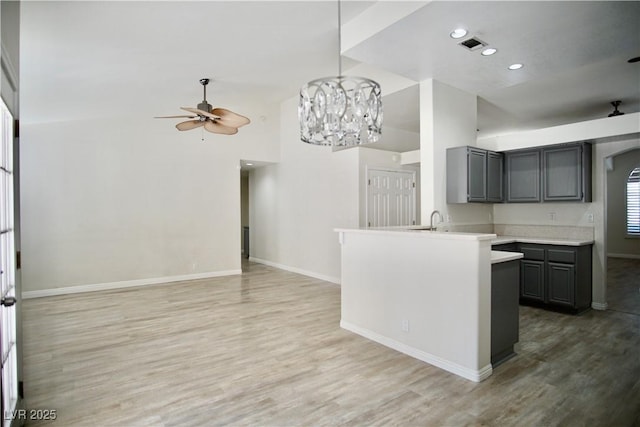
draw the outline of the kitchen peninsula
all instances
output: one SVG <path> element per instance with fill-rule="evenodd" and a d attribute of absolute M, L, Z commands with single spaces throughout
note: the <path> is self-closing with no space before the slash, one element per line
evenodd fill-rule
<path fill-rule="evenodd" d="M 470 380 L 479 382 L 491 375 L 491 277 L 492 257 L 491 244 L 496 234 L 460 233 L 402 229 L 337 229 L 342 250 L 342 286 L 341 327 L 355 333 Z M 517 260 L 517 254 L 494 254 L 493 262 Z"/>

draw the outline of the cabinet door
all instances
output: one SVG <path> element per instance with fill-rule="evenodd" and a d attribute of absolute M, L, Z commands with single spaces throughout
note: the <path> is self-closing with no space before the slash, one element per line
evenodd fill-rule
<path fill-rule="evenodd" d="M 486 190 L 487 186 L 486 181 L 487 151 L 472 148 L 468 148 L 468 201 L 472 201 L 483 202 L 487 200 L 487 195 Z"/>
<path fill-rule="evenodd" d="M 581 200 L 583 196 L 582 183 L 582 145 L 573 146 L 549 149 L 543 149 L 543 201 L 570 201 Z"/>
<path fill-rule="evenodd" d="M 532 151 L 521 151 L 506 153 L 507 169 L 507 202 L 540 202 L 540 150 Z"/>
<path fill-rule="evenodd" d="M 522 299 L 526 299 L 543 302 L 545 301 L 544 286 L 544 261 L 538 261 L 522 260 L 520 264 L 521 271 L 520 272 L 520 296 Z"/>
<path fill-rule="evenodd" d="M 487 157 L 487 201 L 494 202 L 503 202 L 503 173 L 504 165 L 503 155 L 500 153 L 492 152 L 488 152 Z"/>
<path fill-rule="evenodd" d="M 574 307 L 575 303 L 575 266 L 570 264 L 564 264 L 549 262 L 547 266 L 548 277 L 547 282 L 547 290 L 548 302 L 553 304 Z"/>

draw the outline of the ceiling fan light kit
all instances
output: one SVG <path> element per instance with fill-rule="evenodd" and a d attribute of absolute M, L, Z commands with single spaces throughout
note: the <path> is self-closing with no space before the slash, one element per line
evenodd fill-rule
<path fill-rule="evenodd" d="M 206 101 L 206 87 L 211 79 L 205 78 L 199 80 L 203 87 L 204 93 L 204 100 L 196 106 L 198 108 L 182 107 L 180 108 L 193 114 L 189 115 L 171 116 L 155 117 L 158 118 L 186 118 L 191 119 L 177 124 L 176 128 L 181 131 L 191 130 L 200 127 L 212 133 L 227 135 L 232 135 L 238 133 L 238 128 L 250 123 L 248 118 L 223 108 L 214 108 Z"/>
<path fill-rule="evenodd" d="M 375 142 L 380 140 L 383 116 L 380 84 L 368 78 L 348 76 L 342 76 L 342 65 L 340 48 L 341 44 L 341 14 L 340 1 L 338 0 L 338 51 L 339 71 L 338 76 L 312 80 L 301 88 L 298 109 L 301 139 L 304 142 L 315 145 L 346 147 Z"/>

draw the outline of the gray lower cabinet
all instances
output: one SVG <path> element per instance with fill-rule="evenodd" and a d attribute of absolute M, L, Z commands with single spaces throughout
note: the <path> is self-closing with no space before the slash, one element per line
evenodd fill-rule
<path fill-rule="evenodd" d="M 518 249 L 525 256 L 520 261 L 520 302 L 544 306 L 551 308 L 564 308 L 576 312 L 585 310 L 591 307 L 592 275 L 592 245 L 576 246 L 569 246 L 529 244 L 521 243 Z"/>
<path fill-rule="evenodd" d="M 505 153 L 506 169 L 506 201 L 509 203 L 522 202 L 541 202 L 540 191 L 540 149 L 533 150 L 523 150 Z"/>
<path fill-rule="evenodd" d="M 549 303 L 571 307 L 574 307 L 575 295 L 575 266 L 571 265 L 548 262 L 548 296 L 547 298 Z"/>
<path fill-rule="evenodd" d="M 446 153 L 447 203 L 492 202 L 503 202 L 503 154 L 469 146 L 448 148 Z"/>
<path fill-rule="evenodd" d="M 519 260 L 508 261 L 508 262 L 492 264 L 491 295 L 491 362 L 494 367 L 515 355 L 514 346 L 519 340 L 519 294 L 518 290 L 519 276 Z"/>
<path fill-rule="evenodd" d="M 520 289 L 520 297 L 535 301 L 544 302 L 545 300 L 545 283 L 544 279 L 545 275 L 545 266 L 543 261 L 522 260 L 520 264 L 520 272 L 521 276 Z"/>

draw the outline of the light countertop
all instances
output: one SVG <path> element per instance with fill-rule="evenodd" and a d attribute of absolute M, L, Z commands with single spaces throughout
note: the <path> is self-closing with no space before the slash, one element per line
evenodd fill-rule
<path fill-rule="evenodd" d="M 495 245 L 511 243 L 521 243 L 544 244 L 556 245 L 573 246 L 581 246 L 593 244 L 594 240 L 570 239 L 540 238 L 534 237 L 506 236 L 496 236 L 498 237 L 492 240 L 492 245 Z"/>
<path fill-rule="evenodd" d="M 495 264 L 504 262 L 511 261 L 523 258 L 523 254 L 518 252 L 513 252 L 499 251 L 491 250 L 491 264 Z"/>
<path fill-rule="evenodd" d="M 355 228 L 351 229 L 339 228 L 334 229 L 335 232 L 342 233 L 355 233 L 376 234 L 381 235 L 385 234 L 390 235 L 402 235 L 430 239 L 455 240 L 466 240 L 491 241 L 496 238 L 496 234 L 484 233 L 467 233 L 457 232 L 435 231 L 430 231 L 428 227 L 420 226 L 401 226 L 397 227 L 385 227 L 363 228 Z"/>

